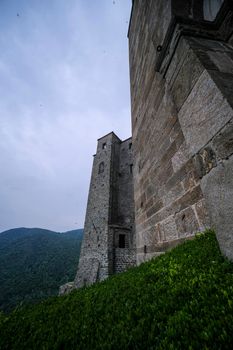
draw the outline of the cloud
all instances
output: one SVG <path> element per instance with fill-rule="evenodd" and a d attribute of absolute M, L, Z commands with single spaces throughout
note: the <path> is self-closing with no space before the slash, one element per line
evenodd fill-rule
<path fill-rule="evenodd" d="M 40 226 L 60 231 L 83 226 L 93 155 L 96 149 L 96 139 L 113 130 L 123 139 L 130 136 L 129 78 L 128 65 L 127 30 L 131 1 L 119 0 L 115 5 L 109 0 L 94 2 L 90 0 L 58 0 L 44 1 L 34 0 L 30 1 L 2 0 L 0 4 L 0 10 L 3 20 L 0 26 L 0 40 L 2 51 L 0 55 L 0 76 L 1 80 L 0 91 L 0 222 L 0 231 L 8 228 L 20 226 Z"/>

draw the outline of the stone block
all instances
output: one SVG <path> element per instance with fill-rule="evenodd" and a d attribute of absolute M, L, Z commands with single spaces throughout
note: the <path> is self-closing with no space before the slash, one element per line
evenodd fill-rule
<path fill-rule="evenodd" d="M 211 169 L 217 165 L 215 152 L 214 151 L 211 147 L 208 146 L 201 150 L 198 154 L 194 156 L 194 165 L 198 175 L 200 179 L 204 176 L 209 172 L 211 171 Z"/>
<path fill-rule="evenodd" d="M 189 207 L 185 209 L 177 214 L 176 213 L 175 220 L 176 224 L 178 233 L 179 233 L 179 237 L 182 238 L 188 236 L 189 236 L 195 233 L 199 230 L 199 226 L 195 213 L 191 207 Z"/>
<path fill-rule="evenodd" d="M 209 217 L 206 206 L 205 199 L 203 199 L 197 202 L 197 203 L 193 205 L 193 209 L 196 215 L 197 220 L 199 224 L 199 227 L 200 231 L 206 230 L 205 229 L 210 227 L 210 222 Z"/>
<path fill-rule="evenodd" d="M 216 85 L 221 93 L 227 101 L 231 107 L 232 109 L 233 107 L 233 74 L 227 73 L 222 72 L 210 71 L 211 76 Z"/>
<path fill-rule="evenodd" d="M 172 215 L 165 220 L 160 223 L 161 227 L 161 231 L 162 231 L 166 241 L 172 241 L 178 238 L 178 235 L 177 228 L 174 216 Z"/>
<path fill-rule="evenodd" d="M 197 186 L 193 188 L 189 191 L 187 192 L 181 197 L 171 204 L 171 209 L 173 213 L 175 213 L 183 210 L 199 201 L 199 200 L 203 198 L 203 195 L 199 184 Z"/>
<path fill-rule="evenodd" d="M 186 143 L 189 148 L 190 154 L 195 154 L 208 143 L 215 134 L 219 130 L 232 118 L 232 110 L 222 94 L 206 70 L 204 71 L 198 80 L 179 113 L 179 119 L 185 139 Z"/>
<path fill-rule="evenodd" d="M 212 227 L 214 227 L 216 231 L 217 237 L 222 251 L 228 258 L 233 259 L 233 178 L 232 174 L 233 164 L 233 155 L 227 160 L 226 160 L 221 163 L 216 167 L 201 180 L 201 185 L 203 193 L 205 198 L 206 204 L 210 218 Z"/>
<path fill-rule="evenodd" d="M 193 87 L 199 78 L 204 69 L 202 65 L 200 63 L 196 55 L 190 50 L 187 54 L 182 66 L 179 71 L 175 80 L 171 88 L 171 89 L 176 106 L 178 112 L 182 106 L 190 93 Z"/>
<path fill-rule="evenodd" d="M 211 60 L 213 62 L 220 72 L 233 74 L 233 60 L 232 60 L 230 55 L 226 52 L 212 51 L 208 51 L 207 53 Z M 233 53 L 233 50 L 232 51 Z"/>
<path fill-rule="evenodd" d="M 172 158 L 172 164 L 174 172 L 176 172 L 182 168 L 189 159 L 189 155 L 187 147 L 185 143 L 183 142 L 177 151 Z"/>
<path fill-rule="evenodd" d="M 229 123 L 227 123 L 225 127 L 214 137 L 212 143 L 213 147 L 215 150 L 218 160 L 221 160 L 229 158 L 233 153 L 233 119 L 231 119 Z"/>
<path fill-rule="evenodd" d="M 65 284 L 61 286 L 60 285 L 59 291 L 59 295 L 64 295 L 68 294 L 73 290 L 75 289 L 74 282 L 69 282 Z"/>

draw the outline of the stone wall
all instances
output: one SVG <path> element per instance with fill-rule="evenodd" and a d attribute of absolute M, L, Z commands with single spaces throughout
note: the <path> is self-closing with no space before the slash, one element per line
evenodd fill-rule
<path fill-rule="evenodd" d="M 213 2 L 212 9 L 208 14 L 202 0 L 134 0 L 129 29 L 129 48 L 132 118 L 132 138 L 122 142 L 113 132 L 98 140 L 97 152 L 94 158 L 86 215 L 83 240 L 78 271 L 74 284 L 69 284 L 60 289 L 65 291 L 102 280 L 114 273 L 122 272 L 136 263 L 141 263 L 188 239 L 192 239 L 196 232 L 210 226 L 214 227 L 223 253 L 233 260 L 233 88 L 233 2 L 229 0 Z M 205 21 L 212 17 L 213 21 Z"/>
<path fill-rule="evenodd" d="M 127 248 L 123 249 L 117 248 L 115 250 L 115 273 L 118 273 L 123 272 L 129 268 L 135 266 L 136 262 L 136 249 L 131 249 Z"/>
<path fill-rule="evenodd" d="M 224 3 L 223 9 L 214 24 L 201 20 L 200 1 L 193 2 L 187 3 L 187 9 L 178 1 L 152 1 L 134 0 L 129 33 L 129 46 L 133 140 L 135 156 L 134 176 L 135 204 L 135 217 L 137 244 L 137 259 L 138 263 L 154 256 L 210 225 L 216 228 L 222 250 L 229 256 L 233 257 L 233 217 L 230 213 L 233 207 L 232 182 L 230 175 L 232 171 L 232 122 L 233 54 L 232 47 L 229 43 L 232 31 L 230 2 Z M 191 3 L 199 19 L 182 18 L 186 12 L 191 10 Z M 157 27 L 164 11 L 168 11 L 161 28 Z M 224 13 L 224 6 L 229 6 Z"/>
<path fill-rule="evenodd" d="M 113 132 L 98 140 L 97 151 L 94 157 L 91 180 L 88 199 L 84 229 L 84 236 L 81 251 L 78 270 L 74 283 L 75 287 L 79 287 L 103 280 L 113 273 L 119 272 L 124 270 L 136 263 L 135 244 L 134 215 L 133 176 L 133 161 L 132 142 L 131 138 L 122 142 Z M 123 247 L 119 248 L 119 232 L 128 243 Z M 116 253 L 116 249 L 120 249 L 121 253 Z"/>
<path fill-rule="evenodd" d="M 120 140 L 112 133 L 98 140 L 97 151 L 94 156 L 92 172 L 88 199 L 84 229 L 84 235 L 80 255 L 78 271 L 75 280 L 75 285 L 79 287 L 85 284 L 90 284 L 96 281 L 105 279 L 110 273 L 108 242 L 108 224 L 111 213 L 110 208 L 110 190 L 111 178 L 114 164 L 112 163 L 113 152 L 118 146 L 120 144 Z"/>

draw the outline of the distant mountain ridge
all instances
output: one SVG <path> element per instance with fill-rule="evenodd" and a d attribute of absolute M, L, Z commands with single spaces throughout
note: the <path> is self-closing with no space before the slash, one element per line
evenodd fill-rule
<path fill-rule="evenodd" d="M 78 264 L 79 257 L 83 233 L 83 229 L 73 230 L 61 233 L 39 228 L 26 228 L 22 227 L 0 232 L 0 310 L 9 311 L 15 307 L 20 303 L 36 302 L 48 297 L 48 296 L 57 294 L 60 285 L 74 279 Z"/>
<path fill-rule="evenodd" d="M 20 236 L 20 235 L 31 234 L 36 234 L 40 232 L 41 233 L 55 234 L 66 235 L 64 234 L 73 235 L 81 235 L 81 237 L 83 233 L 83 229 L 76 229 L 63 232 L 54 231 L 46 229 L 38 228 L 34 228 L 18 227 L 20 228 L 15 228 L 7 230 L 0 232 L 0 240 L 4 237 L 10 239 L 16 238 Z M 0 242 L 1 244 L 1 240 Z"/>

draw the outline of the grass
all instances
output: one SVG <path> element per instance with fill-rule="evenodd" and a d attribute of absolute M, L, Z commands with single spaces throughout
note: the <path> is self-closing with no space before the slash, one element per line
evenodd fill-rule
<path fill-rule="evenodd" d="M 186 242 L 162 256 L 119 275 L 114 276 L 103 282 L 73 292 L 69 295 L 61 297 L 53 297 L 42 303 L 33 306 L 17 309 L 9 315 L 0 315 L 0 350 L 41 349 L 139 349 L 232 349 L 233 337 L 233 264 L 227 260 L 221 255 L 215 235 L 211 230 L 205 233 L 198 235 L 194 240 Z"/>

